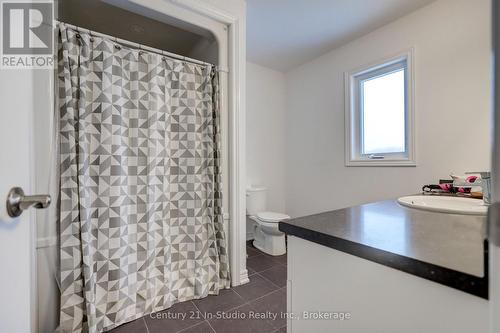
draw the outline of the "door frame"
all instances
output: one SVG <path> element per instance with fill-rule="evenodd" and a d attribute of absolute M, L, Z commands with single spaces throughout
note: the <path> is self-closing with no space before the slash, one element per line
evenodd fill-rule
<path fill-rule="evenodd" d="M 492 96 L 493 105 L 492 116 L 493 130 L 492 147 L 492 201 L 493 203 L 490 209 L 489 224 L 489 259 L 490 275 L 489 279 L 490 321 L 490 332 L 500 332 L 500 236 L 500 223 L 498 214 L 500 211 L 500 5 L 497 0 L 492 0 L 492 58 L 493 70 L 492 79 L 493 83 Z"/>
<path fill-rule="evenodd" d="M 245 42 L 245 7 L 242 2 L 233 6 L 233 13 L 229 13 L 203 1 L 193 0 L 102 0 L 140 14 L 153 13 L 159 20 L 174 19 L 177 24 L 200 28 L 198 33 L 210 32 L 218 41 L 221 96 L 221 121 L 229 129 L 222 132 L 223 149 L 222 154 L 222 171 L 229 176 L 223 185 L 229 211 L 224 214 L 225 225 L 229 220 L 228 247 L 230 264 L 231 284 L 235 286 L 249 282 L 246 266 L 245 225 L 245 186 L 246 182 L 245 159 L 245 67 L 246 63 Z M 32 331 L 35 332 L 38 325 L 38 300 L 36 260 L 39 248 L 53 245 L 54 241 L 51 237 L 45 238 L 38 238 L 35 213 L 30 211 L 30 226 L 32 243 L 31 284 L 31 306 L 30 315 Z M 29 194 L 37 186 L 36 153 L 36 135 L 31 119 L 30 142 L 31 146 L 30 159 L 30 187 L 24 186 Z M 43 81 L 50 77 L 50 82 L 54 82 L 54 72 L 41 73 Z M 55 91 L 47 92 L 52 102 Z M 36 91 L 40 91 L 41 84 L 35 84 Z M 53 113 L 53 102 L 47 111 Z M 58 1 L 53 1 L 57 7 Z M 54 84 L 48 84 L 52 89 Z"/>
<path fill-rule="evenodd" d="M 228 130 L 222 131 L 222 172 L 228 176 L 224 178 L 223 191 L 225 197 L 224 204 L 230 210 L 224 212 L 224 225 L 229 224 L 228 239 L 228 248 L 230 264 L 231 284 L 235 286 L 249 282 L 246 266 L 245 225 L 245 186 L 246 182 L 245 157 L 245 69 L 246 62 L 245 49 L 245 6 L 235 5 L 231 14 L 203 1 L 190 0 L 104 0 L 103 1 L 126 9 L 141 15 L 152 17 L 160 21 L 172 21 L 179 26 L 186 25 L 185 29 L 196 29 L 197 33 L 216 38 L 219 50 L 218 66 L 220 70 L 221 122 Z M 39 323 L 37 306 L 38 300 L 36 261 L 38 250 L 55 245 L 55 240 L 51 236 L 37 239 L 35 219 L 35 214 L 31 212 L 32 239 L 39 245 L 33 246 L 32 281 L 32 306 L 31 311 L 32 331 L 35 332 Z M 30 131 L 32 148 L 30 168 L 33 168 L 37 158 L 35 141 L 37 133 Z M 55 82 L 55 70 L 47 74 L 43 72 L 43 79 Z M 31 183 L 34 189 L 37 185 L 37 170 L 31 170 L 34 179 Z M 46 87 L 47 83 L 36 85 L 38 91 L 42 85 Z M 53 102 L 47 111 L 53 113 Z M 55 90 L 46 94 L 54 96 Z M 52 83 L 47 85 L 54 88 Z M 233 1 L 231 0 L 216 0 L 220 1 Z M 53 1 L 56 6 L 59 2 Z"/>

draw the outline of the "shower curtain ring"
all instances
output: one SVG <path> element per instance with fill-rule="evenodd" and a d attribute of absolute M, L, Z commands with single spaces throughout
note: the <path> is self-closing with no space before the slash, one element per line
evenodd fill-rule
<path fill-rule="evenodd" d="M 118 41 L 117 37 L 114 37 L 113 40 L 115 43 L 114 47 L 119 50 L 121 50 L 121 46 Z"/>

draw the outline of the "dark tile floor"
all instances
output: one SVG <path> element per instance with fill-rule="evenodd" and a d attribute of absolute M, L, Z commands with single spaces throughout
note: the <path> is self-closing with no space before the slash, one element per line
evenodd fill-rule
<path fill-rule="evenodd" d="M 286 333 L 286 281 L 287 277 L 286 256 L 272 257 L 261 252 L 248 243 L 247 248 L 247 265 L 250 283 L 222 291 L 216 296 L 209 296 L 203 299 L 179 303 L 164 311 L 152 316 L 148 315 L 140 319 L 123 325 L 111 331 L 113 333 L 222 333 L 226 332 L 235 333 L 253 332 L 258 333 Z M 258 320 L 257 315 L 264 316 Z"/>

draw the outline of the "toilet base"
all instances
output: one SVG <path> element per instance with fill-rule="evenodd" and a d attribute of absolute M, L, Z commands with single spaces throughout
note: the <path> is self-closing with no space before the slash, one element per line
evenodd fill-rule
<path fill-rule="evenodd" d="M 255 248 L 269 255 L 274 256 L 278 256 L 286 254 L 286 249 L 285 234 L 283 233 L 280 235 L 270 235 L 268 234 L 264 235 L 262 231 L 257 227 L 255 232 L 253 244 Z"/>

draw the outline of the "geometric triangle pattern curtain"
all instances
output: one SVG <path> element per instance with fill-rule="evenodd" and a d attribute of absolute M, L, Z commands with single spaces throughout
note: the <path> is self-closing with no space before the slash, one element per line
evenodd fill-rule
<path fill-rule="evenodd" d="M 166 309 L 175 303 L 216 294 L 230 284 L 226 239 L 223 228 L 221 188 L 218 76 L 215 67 L 197 65 L 118 45 L 111 40 L 76 31 L 61 23 L 59 27 L 58 80 L 59 111 L 60 179 L 59 217 L 61 301 L 60 322 L 62 332 L 102 332 L 150 313 Z"/>

